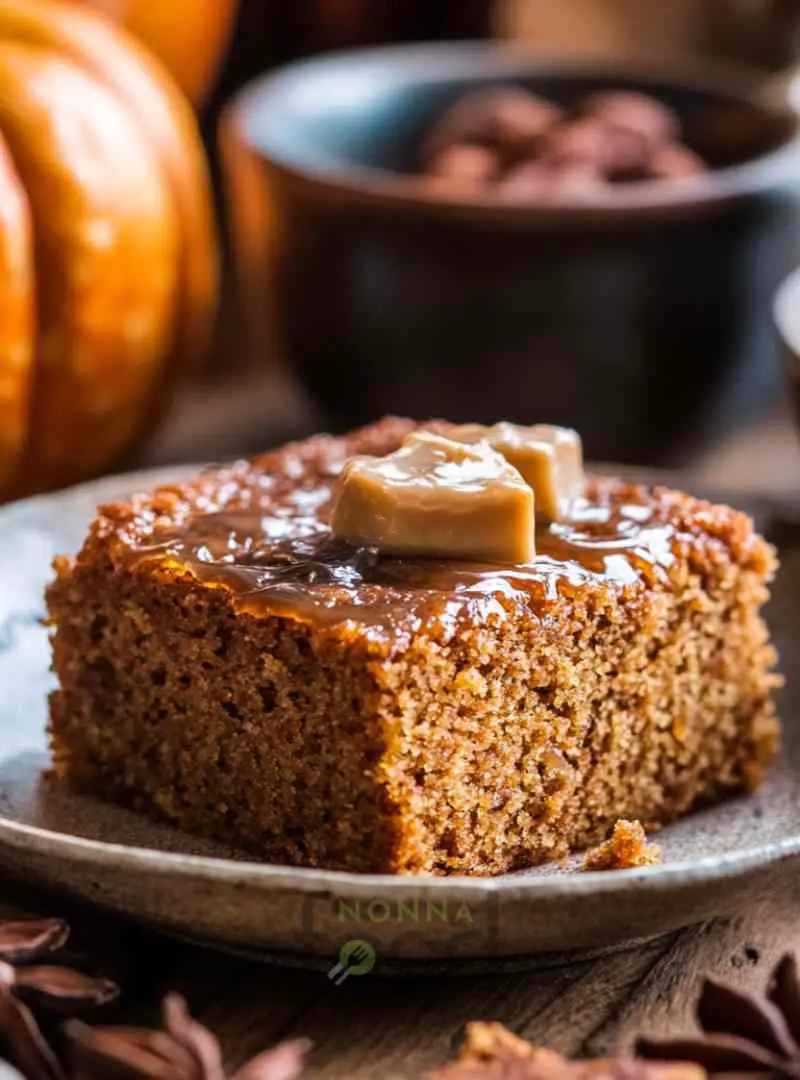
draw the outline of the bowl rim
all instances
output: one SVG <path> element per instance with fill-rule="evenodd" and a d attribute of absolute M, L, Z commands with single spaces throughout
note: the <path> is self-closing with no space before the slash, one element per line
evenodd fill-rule
<path fill-rule="evenodd" d="M 526 220 L 531 222 L 573 218 L 584 223 L 597 219 L 696 211 L 752 196 L 794 182 L 800 187 L 800 113 L 790 105 L 799 75 L 776 100 L 772 80 L 738 65 L 636 56 L 600 57 L 537 52 L 513 42 L 445 42 L 377 47 L 333 52 L 294 62 L 251 81 L 234 96 L 224 111 L 222 123 L 233 126 L 247 151 L 275 174 L 341 200 L 390 205 L 398 209 L 429 210 L 438 215 L 489 218 L 497 222 Z M 366 165 L 357 165 L 336 154 L 323 155 L 312 166 L 254 131 L 254 119 L 270 103 L 283 100 L 306 78 L 357 63 L 363 71 L 394 69 L 397 79 L 410 85 L 424 72 L 426 83 L 450 80 L 458 76 L 517 79 L 539 75 L 558 78 L 605 77 L 646 83 L 671 82 L 679 89 L 721 94 L 754 106 L 790 123 L 790 132 L 778 146 L 750 160 L 693 177 L 667 181 L 657 180 L 612 187 L 599 199 L 580 201 L 567 198 L 545 204 L 502 202 L 490 196 L 463 196 L 424 189 L 415 176 Z"/>
<path fill-rule="evenodd" d="M 773 303 L 773 322 L 786 349 L 796 358 L 800 358 L 800 268 L 797 268 L 785 278 L 776 291 Z"/>

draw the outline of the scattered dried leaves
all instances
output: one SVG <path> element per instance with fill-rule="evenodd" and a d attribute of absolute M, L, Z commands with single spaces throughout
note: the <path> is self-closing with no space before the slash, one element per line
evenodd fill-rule
<path fill-rule="evenodd" d="M 66 1027 L 65 1052 L 59 1057 L 45 1037 L 27 1001 L 62 1012 L 75 1013 L 85 1006 L 103 1006 L 118 997 L 118 987 L 107 980 L 93 977 L 68 967 L 37 963 L 64 945 L 70 932 L 65 922 L 54 919 L 0 921 L 0 1060 L 0 1080 L 294 1080 L 302 1070 L 308 1045 L 305 1041 L 286 1042 L 258 1056 L 229 1077 L 224 1070 L 220 1045 L 213 1033 L 191 1017 L 183 997 L 168 995 L 163 1004 L 163 1030 L 117 1027 L 91 1027 L 73 1019 Z"/>
<path fill-rule="evenodd" d="M 0 921 L 0 1080 L 295 1080 L 302 1073 L 309 1044 L 302 1040 L 286 1042 L 261 1054 L 230 1075 L 225 1072 L 220 1044 L 214 1034 L 191 1016 L 183 998 L 173 993 L 163 1002 L 163 1030 L 122 1027 L 90 1027 L 74 1019 L 66 1027 L 65 1052 L 59 1058 L 40 1030 L 26 999 L 71 1012 L 84 1005 L 104 1005 L 119 993 L 115 984 L 66 967 L 37 963 L 65 944 L 69 928 L 58 919 Z M 725 1077 L 729 1080 L 800 1080 L 800 976 L 795 958 L 786 954 L 773 971 L 765 995 L 746 993 L 712 980 L 705 980 L 697 1006 L 700 1034 L 673 1040 L 640 1039 L 634 1056 L 574 1062 L 553 1051 L 534 1046 L 497 1023 L 468 1024 L 466 1041 L 458 1058 L 433 1073 L 429 1080 L 706 1080 L 710 1077 Z"/>
<path fill-rule="evenodd" d="M 66 967 L 34 963 L 61 948 L 69 937 L 69 928 L 63 921 L 54 918 L 0 921 L 0 1054 L 28 1080 L 63 1080 L 63 1070 L 42 1032 L 28 1004 L 29 1000 L 59 1011 L 74 1011 L 82 1007 L 103 1005 L 117 997 L 118 989 L 115 984 Z"/>
<path fill-rule="evenodd" d="M 229 1077 L 224 1070 L 220 1045 L 216 1037 L 190 1015 L 183 997 L 173 994 L 165 999 L 163 1006 L 163 1031 L 139 1028 L 107 1027 L 91 1028 L 75 1021 L 68 1025 L 68 1074 L 71 1080 L 293 1080 L 301 1073 L 309 1044 L 301 1040 L 284 1043 L 259 1055 Z"/>

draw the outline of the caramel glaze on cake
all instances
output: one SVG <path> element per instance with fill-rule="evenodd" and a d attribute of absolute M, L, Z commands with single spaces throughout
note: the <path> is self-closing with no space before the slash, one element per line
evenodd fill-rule
<path fill-rule="evenodd" d="M 60 559 L 48 595 L 59 689 L 53 694 L 50 732 L 56 772 L 75 788 L 120 802 L 274 861 L 363 871 L 495 874 L 535 864 L 593 844 L 622 816 L 658 825 L 704 800 L 757 784 L 778 743 L 773 701 L 775 655 L 759 612 L 776 565 L 773 551 L 745 515 L 662 488 L 650 489 L 596 476 L 567 521 L 538 528 L 536 561 L 516 567 L 382 556 L 335 542 L 326 523 L 333 481 L 348 455 L 393 451 L 415 424 L 391 418 L 342 439 L 320 437 L 101 509 L 77 560 Z"/>

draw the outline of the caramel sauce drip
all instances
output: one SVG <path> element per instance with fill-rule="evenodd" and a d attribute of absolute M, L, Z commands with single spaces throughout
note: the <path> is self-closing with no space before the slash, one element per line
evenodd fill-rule
<path fill-rule="evenodd" d="M 333 537 L 327 524 L 332 482 L 318 479 L 295 486 L 275 484 L 254 496 L 249 507 L 192 513 L 183 524 L 156 532 L 147 542 L 137 541 L 129 551 L 134 565 L 155 561 L 186 569 L 201 582 L 226 588 L 232 593 L 237 609 L 258 614 L 274 614 L 329 626 L 353 619 L 384 634 L 412 628 L 430 617 L 456 618 L 461 611 L 502 617 L 522 607 L 536 611 L 565 592 L 572 593 L 591 580 L 615 583 L 621 587 L 668 582 L 668 568 L 673 560 L 674 527 L 657 519 L 655 505 L 643 491 L 640 502 L 620 502 L 613 499 L 576 500 L 567 520 L 537 527 L 535 560 L 524 565 L 504 566 L 450 559 L 386 556 L 371 548 L 354 548 Z"/>

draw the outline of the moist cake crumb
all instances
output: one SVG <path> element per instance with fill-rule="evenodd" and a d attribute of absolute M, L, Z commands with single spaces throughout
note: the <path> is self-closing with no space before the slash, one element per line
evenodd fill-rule
<path fill-rule="evenodd" d="M 535 560 L 519 566 L 382 556 L 372 548 L 351 548 L 331 535 L 328 512 L 337 476 L 350 455 L 391 453 L 415 429 L 447 432 L 448 424 L 388 419 L 342 438 L 320 436 L 101 508 L 76 559 L 59 558 L 48 598 L 57 689 L 52 696 L 49 730 L 55 773 L 66 784 L 274 862 L 369 872 L 493 875 L 556 860 L 600 842 L 620 818 L 663 824 L 710 800 L 757 785 L 777 748 L 775 655 L 761 614 L 777 559 L 745 514 L 662 487 L 649 488 L 606 477 L 592 476 L 570 519 L 537 526 Z"/>
<path fill-rule="evenodd" d="M 639 820 L 631 821 L 620 819 L 615 824 L 611 835 L 607 840 L 588 851 L 582 861 L 581 868 L 584 872 L 629 869 L 655 865 L 660 862 L 661 852 L 657 845 L 648 842 L 644 828 Z"/>

